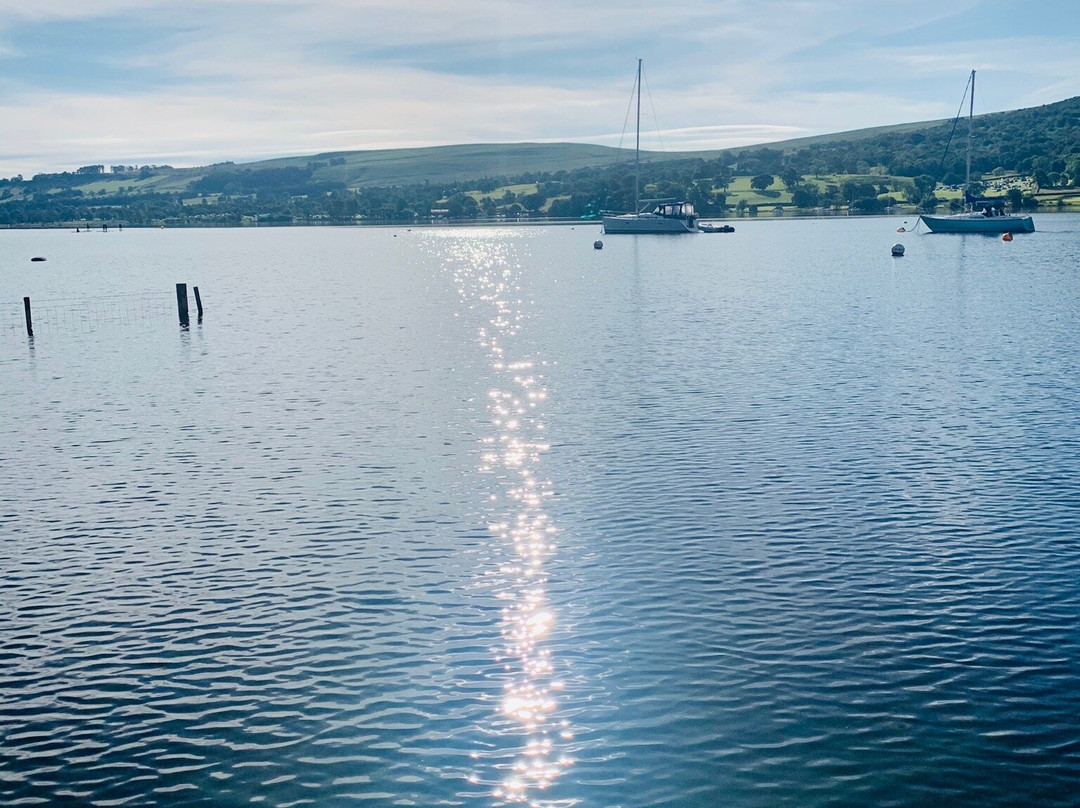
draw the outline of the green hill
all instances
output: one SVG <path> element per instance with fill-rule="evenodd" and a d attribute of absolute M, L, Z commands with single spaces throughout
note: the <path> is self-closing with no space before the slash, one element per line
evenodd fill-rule
<path fill-rule="evenodd" d="M 83 221 L 126 221 L 131 223 L 236 224 L 243 221 L 292 222 L 412 221 L 444 208 L 453 216 L 583 216 L 601 209 L 626 209 L 633 201 L 632 150 L 577 143 L 514 143 L 337 152 L 180 169 L 163 166 L 87 166 L 77 171 L 0 180 L 0 225 L 14 226 Z M 933 180 L 952 186 L 963 180 L 966 121 L 939 120 L 864 129 L 716 151 L 642 153 L 642 183 L 650 195 L 688 197 L 708 215 L 721 215 L 736 204 L 812 208 L 846 206 L 866 212 L 898 204 L 936 205 L 955 198 L 955 190 L 933 195 Z M 998 184 L 999 194 L 1018 189 L 1028 205 L 1073 204 L 1080 181 L 1080 100 L 1079 96 L 1047 106 L 976 116 L 972 168 L 983 177 L 1013 177 L 1011 188 Z"/>
<path fill-rule="evenodd" d="M 325 153 L 307 157 L 292 157 L 262 161 L 242 166 L 255 170 L 269 168 L 317 166 L 312 178 L 318 181 L 342 182 L 348 188 L 418 184 L 426 181 L 433 183 L 457 183 L 485 177 L 514 176 L 522 174 L 564 171 L 613 163 L 622 159 L 619 150 L 598 145 L 569 143 L 518 143 L 514 144 L 475 144 L 403 149 Z"/>

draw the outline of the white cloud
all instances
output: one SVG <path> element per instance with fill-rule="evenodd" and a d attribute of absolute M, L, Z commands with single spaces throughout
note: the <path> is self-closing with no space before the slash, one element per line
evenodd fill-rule
<path fill-rule="evenodd" d="M 850 0 L 735 0 L 694 4 L 561 0 L 362 0 L 198 0 L 194 2 L 42 0 L 32 5 L 0 1 L 0 176 L 111 162 L 194 164 L 292 153 L 465 142 L 564 140 L 616 143 L 624 120 L 636 57 L 644 57 L 650 90 L 649 123 L 672 149 L 718 148 L 758 141 L 952 116 L 970 68 L 985 71 L 980 94 L 986 111 L 1047 103 L 1080 92 L 1080 62 L 1073 36 L 1049 15 L 1030 19 L 1026 32 L 1005 39 L 998 28 L 981 40 L 970 35 L 970 20 L 997 7 L 995 0 L 967 0 L 935 11 L 906 16 L 891 5 Z M 92 93 L 23 66 L 12 26 L 40 26 L 41 42 L 58 20 L 124 34 L 117 45 L 82 54 L 88 70 L 104 61 L 125 83 L 91 82 Z"/>

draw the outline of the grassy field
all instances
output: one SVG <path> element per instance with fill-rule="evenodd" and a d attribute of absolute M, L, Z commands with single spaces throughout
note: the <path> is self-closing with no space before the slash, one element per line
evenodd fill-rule
<path fill-rule="evenodd" d="M 520 184 L 503 186 L 490 192 L 483 192 L 476 190 L 466 192 L 479 202 L 489 198 L 500 201 L 507 191 L 511 192 L 518 197 L 526 196 L 537 192 L 538 188 L 538 184 L 534 183 Z"/>
<path fill-rule="evenodd" d="M 623 158 L 618 149 L 589 144 L 555 143 L 549 144 L 521 143 L 517 144 L 475 144 L 411 149 L 347 152 L 288 158 L 245 164 L 245 168 L 256 169 L 289 166 L 303 167 L 311 163 L 326 163 L 314 173 L 314 179 L 343 182 L 350 188 L 377 186 L 418 184 L 427 181 L 440 183 L 468 181 L 483 178 L 565 170 L 612 164 Z"/>
<path fill-rule="evenodd" d="M 751 176 L 739 176 L 733 178 L 727 188 L 727 206 L 736 207 L 740 201 L 745 201 L 749 205 L 757 205 L 761 207 L 773 207 L 777 205 L 791 204 L 791 195 L 780 180 L 775 181 L 773 185 L 763 191 L 750 188 Z"/>
<path fill-rule="evenodd" d="M 77 186 L 86 196 L 112 196 L 124 193 L 179 193 L 185 191 L 189 183 L 200 178 L 210 171 L 206 168 L 193 168 L 191 169 L 156 170 L 150 177 L 141 179 L 136 176 L 114 175 L 109 174 L 95 175 L 85 183 Z"/>

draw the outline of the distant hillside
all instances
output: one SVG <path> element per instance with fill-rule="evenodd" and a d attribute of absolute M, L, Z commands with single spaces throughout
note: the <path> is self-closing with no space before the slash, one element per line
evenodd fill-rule
<path fill-rule="evenodd" d="M 280 158 L 242 165 L 246 169 L 318 166 L 312 176 L 317 181 L 342 183 L 348 188 L 436 183 L 455 183 L 486 177 L 515 176 L 520 174 L 565 171 L 615 163 L 622 157 L 619 149 L 589 144 L 563 143 L 518 143 L 514 144 L 475 144 L 403 149 L 325 153 L 307 157 Z"/>
<path fill-rule="evenodd" d="M 77 171 L 0 180 L 0 226 L 118 220 L 131 223 L 236 224 L 247 221 L 284 222 L 420 221 L 438 211 L 457 218 L 501 217 L 590 216 L 603 209 L 624 210 L 633 203 L 632 150 L 576 143 L 515 143 L 340 152 L 180 169 L 163 166 L 87 166 Z M 739 203 L 739 212 L 754 208 L 837 209 L 870 212 L 905 204 L 931 210 L 951 197 L 934 195 L 934 181 L 954 186 L 963 180 L 967 121 L 939 120 L 873 128 L 716 151 L 643 153 L 642 185 L 646 194 L 690 198 L 706 215 L 721 216 Z M 1038 107 L 976 116 L 972 166 L 979 175 L 1002 178 L 991 190 L 1014 193 L 1013 205 L 1074 204 L 1071 189 L 1080 185 L 1080 101 L 1080 97 Z"/>
<path fill-rule="evenodd" d="M 950 119 L 872 128 L 759 145 L 742 150 L 747 153 L 763 150 L 778 150 L 787 156 L 798 157 L 803 169 L 815 164 L 819 169 L 857 173 L 856 162 L 885 168 L 888 174 L 913 177 L 919 174 L 928 174 L 943 182 L 961 182 L 967 124 L 966 118 L 957 123 Z M 1045 161 L 1044 171 L 1063 173 L 1070 156 L 1080 153 L 1080 96 L 1032 108 L 974 116 L 972 169 L 979 172 L 1008 171 L 1032 173 L 1038 160 Z M 1061 164 L 1056 170 L 1051 166 L 1056 162 Z"/>

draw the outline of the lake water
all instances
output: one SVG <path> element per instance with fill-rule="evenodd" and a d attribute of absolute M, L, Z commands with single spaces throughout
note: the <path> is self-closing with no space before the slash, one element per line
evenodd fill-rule
<path fill-rule="evenodd" d="M 599 228 L 128 230 L 122 232 L 0 231 L 0 803 L 10 805 L 790 806 L 1076 806 L 1080 780 L 1080 215 L 1037 216 L 1038 233 L 1015 238 L 896 234 L 899 219 L 736 222 L 736 233 L 679 238 L 610 236 L 594 251 Z M 178 327 L 174 283 L 199 285 L 206 318 Z M 21 297 L 33 298 L 36 336 L 25 335 Z"/>

